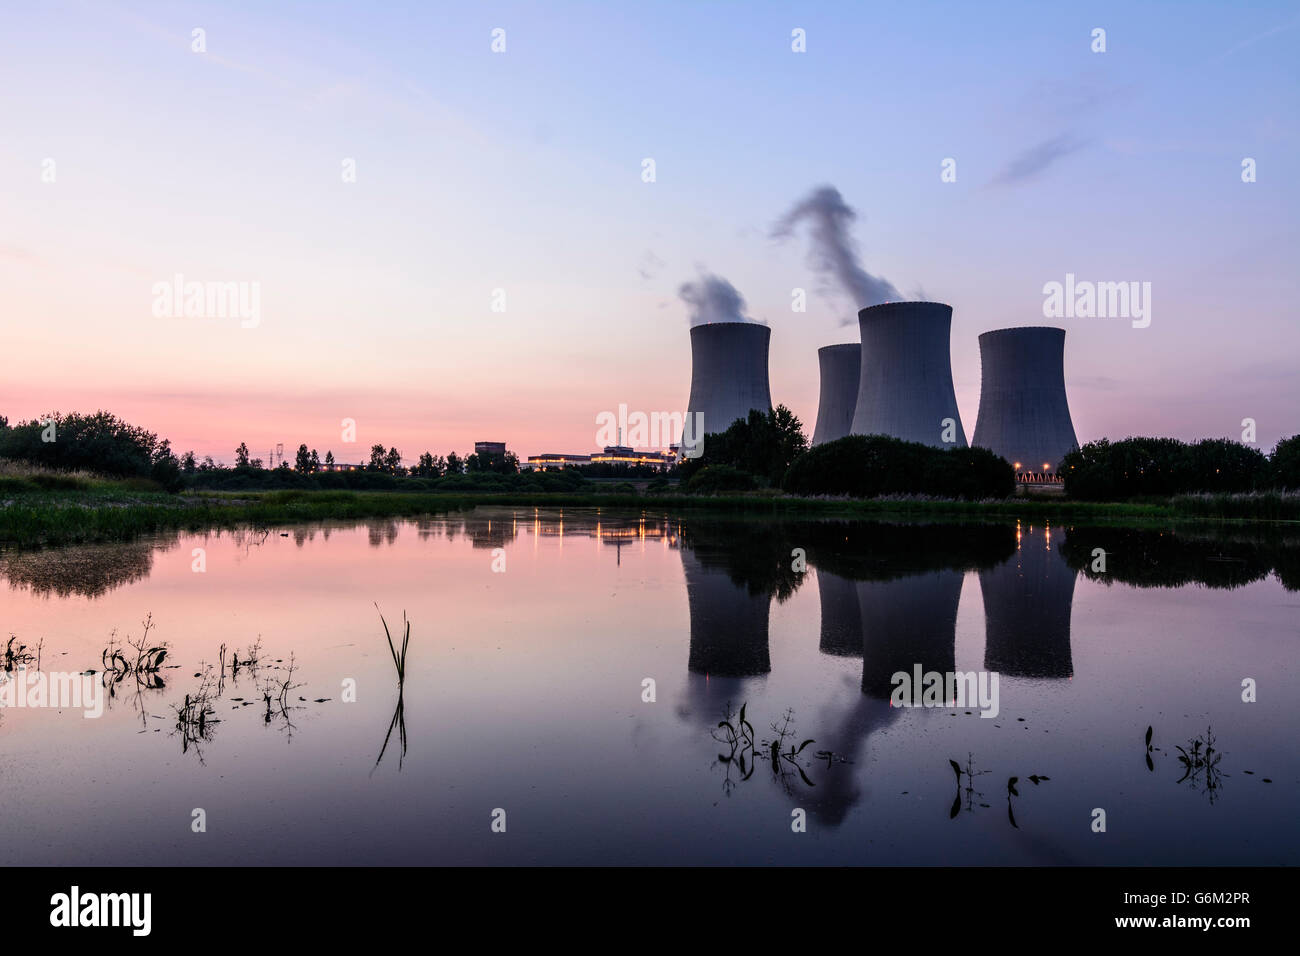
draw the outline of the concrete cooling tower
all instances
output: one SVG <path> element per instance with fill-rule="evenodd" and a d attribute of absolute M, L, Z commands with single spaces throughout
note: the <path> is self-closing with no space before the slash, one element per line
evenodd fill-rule
<path fill-rule="evenodd" d="M 737 419 L 747 418 L 751 408 L 767 414 L 771 409 L 768 369 L 769 342 L 771 331 L 769 327 L 751 322 L 721 322 L 696 325 L 690 329 L 692 348 L 692 378 L 688 408 L 686 446 L 694 436 L 690 431 L 693 427 L 700 436 L 724 431 Z M 696 413 L 702 414 L 702 424 L 698 427 Z"/>
<path fill-rule="evenodd" d="M 957 406 L 951 372 L 950 351 L 951 307 L 937 302 L 894 302 L 874 306 L 860 310 L 861 352 L 859 387 L 850 431 L 855 434 L 881 434 L 938 447 L 966 447 L 966 439 Z M 943 441 L 947 419 L 951 419 L 952 442 Z"/>
<path fill-rule="evenodd" d="M 861 344 L 843 344 L 823 347 L 818 352 L 820 367 L 820 393 L 818 413 L 811 444 L 816 445 L 844 437 L 850 433 L 858 394 L 861 359 Z"/>
<path fill-rule="evenodd" d="M 1049 327 L 1022 327 L 985 332 L 979 337 L 982 371 L 982 381 L 979 410 L 972 444 L 987 448 L 1025 472 L 1057 471 L 1064 455 L 1078 447 L 1067 400 L 1063 367 L 1065 329 Z"/>

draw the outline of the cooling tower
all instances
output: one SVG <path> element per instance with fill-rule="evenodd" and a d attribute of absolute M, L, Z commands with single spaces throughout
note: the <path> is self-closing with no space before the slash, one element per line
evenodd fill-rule
<path fill-rule="evenodd" d="M 979 337 L 982 371 L 981 395 L 973 444 L 989 449 L 1026 472 L 1056 471 L 1066 453 L 1078 447 L 1067 400 L 1063 369 L 1064 329 L 1051 327 L 1023 327 L 986 332 Z"/>
<path fill-rule="evenodd" d="M 957 406 L 951 373 L 950 350 L 951 307 L 937 302 L 896 302 L 873 306 L 860 310 L 861 354 L 859 384 L 851 428 L 853 434 L 881 434 L 938 447 L 966 447 L 966 440 Z M 951 427 L 951 442 L 943 441 L 945 429 Z"/>
<path fill-rule="evenodd" d="M 768 369 L 768 355 L 771 330 L 766 326 L 749 322 L 722 322 L 696 325 L 690 329 L 692 348 L 692 380 L 687 412 L 688 437 L 682 444 L 689 445 L 694 437 L 724 431 L 737 419 L 746 418 L 752 408 L 768 413 L 771 409 Z"/>
<path fill-rule="evenodd" d="M 820 367 L 820 393 L 818 413 L 812 441 L 813 446 L 849 435 L 858 394 L 861 353 L 861 344 L 843 344 L 823 347 L 818 352 Z"/>

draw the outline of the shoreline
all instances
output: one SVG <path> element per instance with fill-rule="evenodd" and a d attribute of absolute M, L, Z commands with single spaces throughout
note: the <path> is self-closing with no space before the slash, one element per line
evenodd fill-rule
<path fill-rule="evenodd" d="M 440 515 L 481 506 L 545 508 L 568 507 L 610 508 L 774 518 L 813 517 L 912 521 L 950 518 L 960 522 L 1021 520 L 1066 522 L 1133 527 L 1300 529 L 1300 521 L 1287 518 L 1224 514 L 1215 498 L 1199 499 L 1190 507 L 1186 498 L 1147 503 L 1074 501 L 1053 496 L 1019 496 L 997 501 L 972 501 L 914 498 L 853 499 L 809 498 L 759 493 L 704 497 L 674 494 L 434 492 L 372 491 L 309 491 L 207 492 L 177 495 L 104 489 L 31 493 L 0 497 L 0 547 L 36 548 L 130 540 L 159 531 L 199 531 L 218 528 L 285 526 L 332 519 L 405 518 Z"/>

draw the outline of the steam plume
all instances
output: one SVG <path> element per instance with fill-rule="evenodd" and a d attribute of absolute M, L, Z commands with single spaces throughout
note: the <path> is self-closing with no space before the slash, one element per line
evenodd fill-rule
<path fill-rule="evenodd" d="M 801 222 L 808 221 L 812 246 L 810 257 L 813 268 L 834 278 L 858 309 L 890 301 L 901 301 L 903 297 L 891 282 L 867 272 L 860 266 L 856 245 L 847 229 L 857 217 L 855 210 L 848 206 L 835 186 L 826 185 L 817 188 L 799 202 L 777 222 L 772 232 L 773 238 L 787 238 Z"/>
<path fill-rule="evenodd" d="M 746 304 L 744 298 L 728 280 L 714 274 L 701 272 L 698 280 L 683 283 L 678 290 L 679 297 L 690 306 L 690 325 L 714 322 L 752 322 L 757 321 L 745 315 Z"/>

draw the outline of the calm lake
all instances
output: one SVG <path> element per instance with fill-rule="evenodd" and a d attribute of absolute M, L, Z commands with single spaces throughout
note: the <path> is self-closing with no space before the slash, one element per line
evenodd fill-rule
<path fill-rule="evenodd" d="M 4 636 L 40 659 L 9 670 L 6 683 L 93 670 L 105 711 L 9 705 L 0 710 L 0 864 L 1086 864 L 1293 864 L 1300 861 L 1300 828 L 1294 824 L 1299 761 L 1300 539 L 1240 531 L 1232 535 L 1005 524 L 925 524 L 675 516 L 655 512 L 483 508 L 446 517 L 165 536 L 128 544 L 0 553 Z M 891 706 L 892 675 L 996 672 L 996 706 Z M 148 646 L 168 646 L 158 670 L 128 675 L 105 649 L 112 639 L 128 660 L 149 616 Z M 379 612 L 400 644 L 404 611 L 411 624 L 402 692 Z M 187 695 L 210 701 L 202 727 L 177 725 Z"/>

